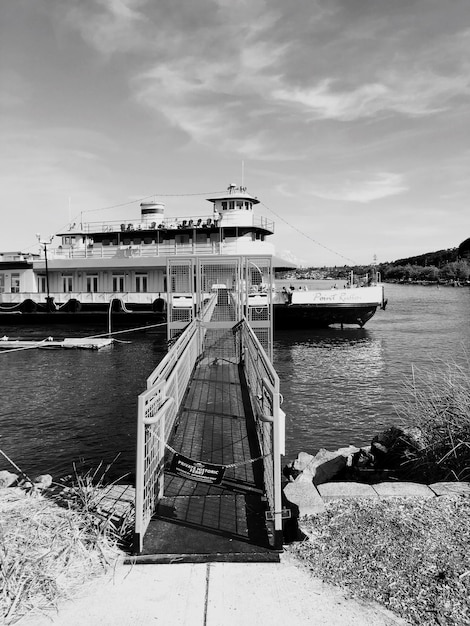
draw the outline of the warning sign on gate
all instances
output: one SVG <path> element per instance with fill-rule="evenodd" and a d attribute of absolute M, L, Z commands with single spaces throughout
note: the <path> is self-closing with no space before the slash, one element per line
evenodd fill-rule
<path fill-rule="evenodd" d="M 225 466 L 206 463 L 194 460 L 179 454 L 175 452 L 170 467 L 170 471 L 175 473 L 188 479 L 200 482 L 215 484 L 220 484 L 224 476 L 225 470 Z"/>

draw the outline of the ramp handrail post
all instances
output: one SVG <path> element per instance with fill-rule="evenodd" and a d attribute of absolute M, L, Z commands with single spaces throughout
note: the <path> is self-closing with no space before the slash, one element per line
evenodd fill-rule
<path fill-rule="evenodd" d="M 141 394 L 138 398 L 138 414 L 137 437 L 136 464 L 136 480 L 135 503 L 135 528 L 133 544 L 133 552 L 138 554 L 142 551 L 143 545 L 143 536 L 145 531 L 143 527 L 144 476 L 145 446 L 145 427 L 143 417 L 145 413 L 144 404 L 144 399 Z"/>
<path fill-rule="evenodd" d="M 272 457 L 272 464 L 265 458 L 264 463 L 265 485 L 274 525 L 274 541 L 276 549 L 281 549 L 283 541 L 282 519 L 283 511 L 282 504 L 281 465 L 281 457 L 284 453 L 284 424 L 283 413 L 280 407 L 280 383 L 279 378 L 272 364 L 253 330 L 244 317 L 238 330 L 241 337 L 241 349 L 245 354 L 245 368 L 247 375 L 248 386 L 257 424 L 257 431 L 260 439 L 261 453 Z"/>

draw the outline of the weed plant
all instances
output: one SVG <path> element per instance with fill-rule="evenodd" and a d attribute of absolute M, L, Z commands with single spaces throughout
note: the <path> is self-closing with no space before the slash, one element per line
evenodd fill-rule
<path fill-rule="evenodd" d="M 438 480 L 462 481 L 470 480 L 470 361 L 463 365 L 449 363 L 424 374 L 414 370 L 410 383 L 406 385 L 406 398 L 398 408 L 398 412 L 401 418 L 417 430 L 417 449 L 410 458 L 410 462 L 416 470 L 427 477 L 429 481 Z"/>
<path fill-rule="evenodd" d="M 0 490 L 0 623 L 13 624 L 24 614 L 43 612 L 57 606 L 59 601 L 70 596 L 82 585 L 92 579 L 109 571 L 119 564 L 123 557 L 122 546 L 129 533 L 132 522 L 132 511 L 128 511 L 127 515 L 116 515 L 116 502 L 110 502 L 106 495 L 105 482 L 106 470 L 89 471 L 82 475 L 78 473 L 57 485 L 46 496 L 34 490 L 26 491 L 20 488 L 11 488 Z"/>

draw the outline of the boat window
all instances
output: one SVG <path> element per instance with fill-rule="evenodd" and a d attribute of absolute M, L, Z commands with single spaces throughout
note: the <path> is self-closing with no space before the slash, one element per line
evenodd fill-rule
<path fill-rule="evenodd" d="M 11 293 L 19 293 L 20 291 L 20 274 L 18 273 L 12 273 L 11 276 Z"/>
<path fill-rule="evenodd" d="M 229 201 L 229 209 L 232 210 L 235 208 L 235 202 L 233 201 Z"/>
<path fill-rule="evenodd" d="M 112 278 L 113 292 L 124 292 L 125 290 L 125 279 L 124 275 L 113 275 Z"/>
<path fill-rule="evenodd" d="M 63 291 L 64 292 L 72 292 L 73 290 L 73 276 L 71 275 L 62 275 Z"/>
<path fill-rule="evenodd" d="M 46 276 L 44 275 L 38 275 L 37 279 L 38 283 L 38 292 L 43 293 L 47 292 L 47 285 Z"/>
<path fill-rule="evenodd" d="M 228 202 L 224 201 L 222 203 L 222 210 L 227 210 L 227 203 Z"/>
<path fill-rule="evenodd" d="M 246 202 L 245 204 L 246 210 L 251 210 L 252 208 L 252 203 L 250 202 Z"/>
<path fill-rule="evenodd" d="M 243 205 L 244 205 L 243 201 L 237 201 L 236 206 L 237 204 L 237 209 L 243 209 Z"/>
<path fill-rule="evenodd" d="M 138 293 L 146 293 L 147 291 L 148 279 L 147 274 L 136 274 L 135 277 L 135 291 Z"/>
<path fill-rule="evenodd" d="M 3 273 L 0 273 L 0 293 L 3 293 L 5 290 L 5 278 Z"/>
<path fill-rule="evenodd" d="M 87 293 L 94 293 L 98 291 L 98 275 L 87 275 L 86 279 L 86 283 Z"/>

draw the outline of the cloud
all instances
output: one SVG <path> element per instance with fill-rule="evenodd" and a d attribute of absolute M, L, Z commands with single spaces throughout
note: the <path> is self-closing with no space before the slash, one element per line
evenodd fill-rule
<path fill-rule="evenodd" d="M 349 172 L 344 173 L 333 180 L 331 176 L 323 176 L 323 181 L 305 183 L 305 177 L 293 187 L 284 183 L 277 184 L 276 189 L 278 194 L 289 198 L 295 198 L 299 196 L 309 197 L 313 196 L 327 200 L 358 203 L 368 203 L 406 192 L 408 187 L 402 174 L 382 171 L 366 174 L 359 172 Z"/>
<path fill-rule="evenodd" d="M 428 71 L 414 74 L 408 74 L 391 71 L 382 75 L 383 81 L 361 85 L 348 90 L 335 88 L 337 82 L 332 78 L 324 78 L 311 88 L 278 89 L 273 92 L 273 97 L 278 100 L 303 106 L 315 119 L 349 121 L 373 117 L 383 112 L 391 112 L 411 116 L 431 115 L 446 110 L 452 98 L 463 95 L 470 96 L 470 84 L 462 76 L 439 76 Z"/>
<path fill-rule="evenodd" d="M 348 122 L 380 120 L 391 115 L 407 118 L 426 117 L 444 112 L 470 95 L 467 53 L 470 34 L 456 25 L 430 39 L 426 29 L 438 22 L 443 10 L 436 2 L 429 13 L 420 12 L 421 0 L 392 10 L 389 6 L 366 13 L 355 5 L 339 2 L 300 2 L 293 11 L 281 2 L 202 0 L 196 4 L 163 0 L 155 4 L 146 0 L 76 0 L 68 15 L 68 25 L 79 30 L 83 38 L 103 55 L 134 52 L 132 64 L 124 54 L 122 70 L 126 72 L 132 99 L 154 113 L 157 120 L 166 120 L 195 143 L 255 159 L 291 159 L 308 154 L 320 122 Z"/>
<path fill-rule="evenodd" d="M 71 27 L 79 31 L 84 39 L 100 52 L 106 55 L 111 55 L 117 52 L 126 52 L 142 50 L 146 43 L 140 36 L 140 30 L 146 22 L 145 13 L 141 10 L 147 5 L 147 0 L 94 0 L 90 3 L 82 0 L 75 0 L 75 4 L 66 8 L 66 20 Z"/>

